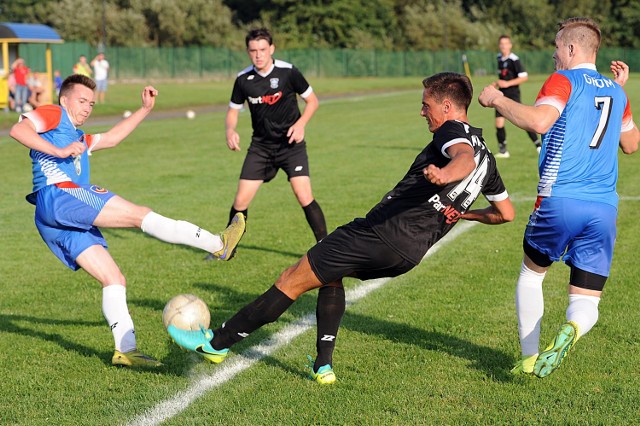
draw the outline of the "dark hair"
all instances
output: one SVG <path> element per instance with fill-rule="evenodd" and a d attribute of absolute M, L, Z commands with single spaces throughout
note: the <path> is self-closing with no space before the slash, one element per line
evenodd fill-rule
<path fill-rule="evenodd" d="M 464 108 L 466 113 L 473 97 L 473 87 L 471 81 L 466 75 L 452 72 L 443 72 L 424 79 L 422 83 L 428 94 L 434 98 L 440 103 L 446 98 L 450 100 L 453 104 L 460 108 Z"/>
<path fill-rule="evenodd" d="M 511 40 L 511 37 L 510 36 L 506 34 L 502 34 L 499 38 L 498 41 L 502 41 L 500 40 L 505 39 Z"/>
<path fill-rule="evenodd" d="M 91 78 L 83 75 L 77 74 L 72 74 L 65 79 L 62 84 L 60 89 L 59 98 L 63 96 L 67 96 L 76 84 L 82 85 L 92 90 L 95 90 L 96 84 Z"/>
<path fill-rule="evenodd" d="M 273 43 L 273 38 L 271 32 L 266 28 L 257 28 L 249 31 L 245 39 L 246 47 L 248 47 L 250 41 L 263 39 L 267 41 L 271 46 Z"/>

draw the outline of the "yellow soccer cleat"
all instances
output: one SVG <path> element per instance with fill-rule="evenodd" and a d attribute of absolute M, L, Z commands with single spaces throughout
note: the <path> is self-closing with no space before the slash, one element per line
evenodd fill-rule
<path fill-rule="evenodd" d="M 220 250 L 211 254 L 212 257 L 216 259 L 227 261 L 234 257 L 237 246 L 245 232 L 245 227 L 246 227 L 244 215 L 239 212 L 233 218 L 229 226 L 221 233 L 220 237 L 223 243 L 223 248 Z"/>
<path fill-rule="evenodd" d="M 572 321 L 568 321 L 561 326 L 555 338 L 543 352 L 539 355 L 534 367 L 533 373 L 537 376 L 542 378 L 548 376 L 559 367 L 570 350 L 578 339 L 579 333 L 578 325 Z"/>
<path fill-rule="evenodd" d="M 164 364 L 136 350 L 130 351 L 124 353 L 116 350 L 112 358 L 112 365 L 119 367 L 146 368 L 155 368 L 160 367 Z"/>
<path fill-rule="evenodd" d="M 316 373 L 313 368 L 314 361 L 308 354 L 307 356 L 309 363 L 306 367 L 310 370 L 308 375 L 309 379 L 314 380 L 318 383 L 323 385 L 327 385 L 332 384 L 336 382 L 336 376 L 330 364 L 322 365 L 324 366 L 319 367 Z"/>
<path fill-rule="evenodd" d="M 534 369 L 535 363 L 538 357 L 538 353 L 534 355 L 526 356 L 522 356 L 521 360 L 510 370 L 511 374 L 517 375 L 521 374 L 525 374 L 532 375 Z"/>

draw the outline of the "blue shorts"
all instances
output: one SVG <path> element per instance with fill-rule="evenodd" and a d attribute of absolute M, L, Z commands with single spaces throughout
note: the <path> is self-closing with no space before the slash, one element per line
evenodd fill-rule
<path fill-rule="evenodd" d="M 528 244 L 554 261 L 564 260 L 566 264 L 588 272 L 608 277 L 610 272 L 616 235 L 616 227 L 617 209 L 612 205 L 600 202 L 579 200 L 567 198 L 553 197 L 545 197 L 540 199 L 530 217 L 526 228 L 524 237 Z"/>
<path fill-rule="evenodd" d="M 106 79 L 102 80 L 95 80 L 96 86 L 96 91 L 99 92 L 106 92 L 108 83 L 108 80 Z"/>
<path fill-rule="evenodd" d="M 98 228 L 92 224 L 104 206 L 115 194 L 95 185 L 77 185 L 71 182 L 64 182 L 59 184 L 49 185 L 39 190 L 36 195 L 35 224 L 42 238 L 50 249 L 65 265 L 74 270 L 80 269 L 75 260 L 84 250 L 94 245 L 100 245 L 107 248 L 106 242 Z"/>

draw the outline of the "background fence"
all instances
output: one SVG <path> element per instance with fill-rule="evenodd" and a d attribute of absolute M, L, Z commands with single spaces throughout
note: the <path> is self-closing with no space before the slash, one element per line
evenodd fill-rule
<path fill-rule="evenodd" d="M 276 50 L 275 57 L 293 63 L 308 77 L 373 77 L 426 76 L 443 71 L 465 72 L 461 57 L 466 54 L 472 75 L 496 74 L 496 52 L 482 51 L 415 51 L 397 52 L 363 49 L 301 49 L 297 50 Z M 172 79 L 229 78 L 251 64 L 245 52 L 222 48 L 200 47 L 150 48 L 113 47 L 107 49 L 106 55 L 111 67 L 110 78 L 116 80 L 168 78 Z M 73 65 L 82 53 L 90 60 L 97 54 L 96 48 L 82 42 L 67 42 L 61 45 L 52 45 L 53 66 L 60 71 L 63 77 L 71 74 Z M 552 51 L 516 51 L 530 74 L 547 74 L 553 72 Z M 640 71 L 640 50 L 626 49 L 600 49 L 598 68 L 604 71 L 608 70 L 610 60 L 621 59 L 628 63 L 633 71 Z M 34 71 L 43 71 L 45 67 L 45 45 L 20 45 L 20 54 Z"/>

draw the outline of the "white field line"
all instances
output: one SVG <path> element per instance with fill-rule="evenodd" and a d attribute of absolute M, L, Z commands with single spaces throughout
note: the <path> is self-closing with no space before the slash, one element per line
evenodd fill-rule
<path fill-rule="evenodd" d="M 136 426 L 157 425 L 177 415 L 203 395 L 227 382 L 265 357 L 270 355 L 313 327 L 316 321 L 315 311 L 286 326 L 282 330 L 240 354 L 225 361 L 211 373 L 198 378 L 185 390 L 166 400 L 159 403 L 141 415 L 130 421 L 129 425 Z M 356 287 L 347 291 L 346 296 L 347 305 L 352 304 L 385 285 L 392 278 L 383 278 L 363 282 Z M 476 224 L 475 222 L 461 222 L 446 236 L 429 250 L 423 260 L 429 257 L 453 240 Z"/>

